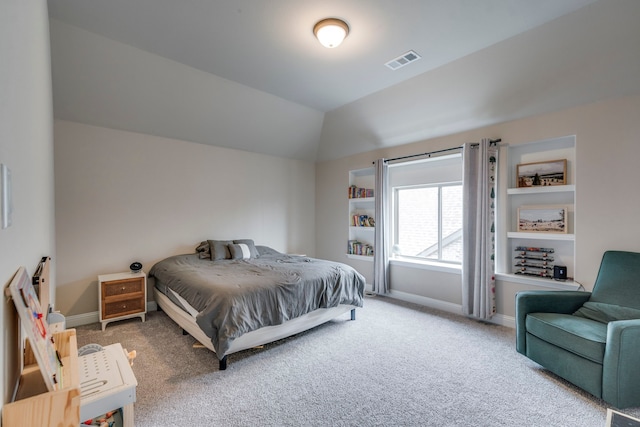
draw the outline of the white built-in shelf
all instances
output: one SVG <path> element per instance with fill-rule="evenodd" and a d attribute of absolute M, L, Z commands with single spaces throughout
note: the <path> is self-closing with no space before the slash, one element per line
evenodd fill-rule
<path fill-rule="evenodd" d="M 580 289 L 580 285 L 572 280 L 558 281 L 553 279 L 509 273 L 496 273 L 496 279 L 505 281 L 527 285 L 531 285 L 559 290 L 570 290 L 574 291 Z"/>
<path fill-rule="evenodd" d="M 539 194 L 550 193 L 575 192 L 575 185 L 559 185 L 555 186 L 540 186 L 534 187 L 512 188 L 507 188 L 507 195 L 522 195 Z"/>
<path fill-rule="evenodd" d="M 353 198 L 349 198 L 349 201 L 353 203 L 353 202 L 357 202 L 366 203 L 364 202 L 372 203 L 376 200 L 375 199 L 374 197 L 357 197 Z"/>
<path fill-rule="evenodd" d="M 575 234 L 549 233 L 542 233 L 534 232 L 536 233 L 526 232 L 508 232 L 507 235 L 508 238 L 533 239 L 536 240 L 542 240 L 575 241 Z"/>
<path fill-rule="evenodd" d="M 375 219 L 375 197 L 353 197 L 348 199 L 348 210 L 349 214 L 348 219 L 348 241 L 357 241 L 364 247 L 362 252 L 355 250 L 356 253 L 367 253 L 364 249 L 369 247 L 373 248 L 375 235 L 374 233 L 375 227 L 355 225 L 354 216 L 364 216 Z M 372 166 L 363 169 L 353 170 L 349 171 L 349 186 L 354 186 L 360 189 L 366 189 L 371 190 L 375 188 L 375 170 Z M 352 260 L 373 261 L 373 256 L 360 255 L 347 253 L 347 259 Z M 362 192 L 358 194 L 366 195 L 367 193 Z M 359 264 L 359 268 L 366 267 Z M 362 222 L 357 221 L 358 225 Z"/>
<path fill-rule="evenodd" d="M 568 280 L 564 282 L 542 277 L 515 274 L 514 255 L 516 248 L 523 246 L 549 248 L 554 250 L 552 264 L 566 266 L 568 276 L 575 276 L 575 253 L 576 229 L 575 225 L 576 205 L 575 193 L 576 189 L 575 169 L 576 163 L 576 138 L 572 135 L 543 140 L 517 144 L 506 147 L 506 158 L 502 164 L 504 174 L 500 177 L 499 188 L 500 196 L 507 196 L 500 200 L 497 215 L 498 263 L 496 277 L 500 280 L 526 285 L 531 285 L 564 290 L 575 290 L 579 286 Z M 567 233 L 518 232 L 518 209 L 524 206 L 545 206 L 559 205 L 567 207 L 566 227 Z M 518 181 L 517 176 L 518 165 L 552 161 L 558 159 L 566 159 L 565 185 L 522 187 L 516 187 Z"/>
<path fill-rule="evenodd" d="M 367 256 L 351 254 L 347 254 L 347 258 L 352 259 L 368 261 L 370 261 L 372 262 L 374 257 L 372 256 Z"/>

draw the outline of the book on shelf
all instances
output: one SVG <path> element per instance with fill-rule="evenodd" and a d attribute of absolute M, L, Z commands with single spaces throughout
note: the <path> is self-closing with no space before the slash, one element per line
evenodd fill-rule
<path fill-rule="evenodd" d="M 348 254 L 352 255 L 373 256 L 373 248 L 370 244 L 363 243 L 357 240 L 348 240 Z"/>
<path fill-rule="evenodd" d="M 373 227 L 375 226 L 375 222 L 373 218 L 365 214 L 353 214 L 351 218 L 351 224 L 352 226 L 361 227 Z"/>
<path fill-rule="evenodd" d="M 349 188 L 349 197 L 350 199 L 357 198 L 365 198 L 374 197 L 374 190 L 372 189 L 362 188 L 358 187 L 355 185 L 351 185 Z"/>

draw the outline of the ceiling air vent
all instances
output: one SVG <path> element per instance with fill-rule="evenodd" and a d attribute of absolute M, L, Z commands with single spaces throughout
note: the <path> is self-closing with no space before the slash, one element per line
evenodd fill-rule
<path fill-rule="evenodd" d="M 411 50 L 402 55 L 386 63 L 385 65 L 392 70 L 396 70 L 409 64 L 410 63 L 415 61 L 421 58 L 415 51 Z"/>

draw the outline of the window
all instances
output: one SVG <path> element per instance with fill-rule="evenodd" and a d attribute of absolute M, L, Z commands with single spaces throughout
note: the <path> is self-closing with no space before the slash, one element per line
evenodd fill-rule
<path fill-rule="evenodd" d="M 395 220 L 394 241 L 394 251 L 397 255 L 421 258 L 440 261 L 461 263 L 462 253 L 462 185 L 457 183 L 413 187 L 395 188 L 394 193 Z"/>
<path fill-rule="evenodd" d="M 441 157 L 408 164 L 393 165 L 390 169 L 390 185 L 392 189 L 392 205 L 393 219 L 392 232 L 393 236 L 391 254 L 405 260 L 426 260 L 460 264 L 462 257 L 462 163 L 460 154 L 451 156 Z"/>

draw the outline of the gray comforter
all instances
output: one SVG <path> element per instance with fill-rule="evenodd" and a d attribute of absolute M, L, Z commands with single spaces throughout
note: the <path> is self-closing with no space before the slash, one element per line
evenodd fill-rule
<path fill-rule="evenodd" d="M 365 280 L 356 270 L 345 264 L 299 256 L 289 256 L 265 247 L 260 247 L 260 258 L 241 260 L 220 260 L 200 259 L 198 254 L 176 255 L 159 262 L 153 266 L 148 274 L 156 280 L 155 286 L 162 292 L 171 297 L 166 288 L 173 290 L 199 312 L 196 321 L 199 326 L 211 340 L 219 358 L 223 357 L 234 339 L 245 333 L 267 326 L 277 325 L 320 308 L 336 307 L 340 304 L 348 304 L 361 307 L 363 303 Z"/>

